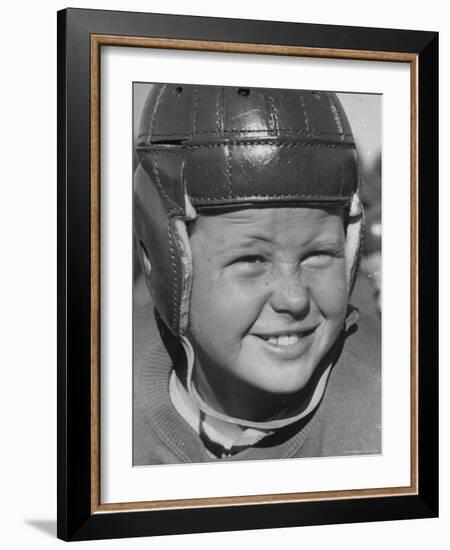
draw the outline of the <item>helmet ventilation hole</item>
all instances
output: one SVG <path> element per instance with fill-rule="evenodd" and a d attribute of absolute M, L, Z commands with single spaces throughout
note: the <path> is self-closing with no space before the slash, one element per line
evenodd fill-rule
<path fill-rule="evenodd" d="M 247 88 L 238 88 L 237 92 L 238 94 L 239 95 L 243 97 L 248 97 L 250 93 L 250 90 Z"/>

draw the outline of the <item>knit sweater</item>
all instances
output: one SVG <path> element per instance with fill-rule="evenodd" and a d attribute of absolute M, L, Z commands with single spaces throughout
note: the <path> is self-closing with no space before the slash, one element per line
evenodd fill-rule
<path fill-rule="evenodd" d="M 322 400 L 314 412 L 301 421 L 263 439 L 260 444 L 246 449 L 234 455 L 220 460 L 246 460 L 377 454 L 381 452 L 381 352 L 379 323 L 366 315 L 360 314 L 359 319 L 348 322 L 340 352 L 332 368 Z M 172 365 L 169 357 L 159 337 L 155 335 L 135 365 L 138 375 L 135 383 L 134 440 L 133 465 L 211 462 L 215 460 L 206 450 L 199 436 L 177 412 L 169 397 L 169 382 Z"/>

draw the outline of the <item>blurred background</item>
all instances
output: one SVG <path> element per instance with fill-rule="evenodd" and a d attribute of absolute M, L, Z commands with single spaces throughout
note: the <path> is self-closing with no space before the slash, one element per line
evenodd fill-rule
<path fill-rule="evenodd" d="M 361 171 L 361 196 L 365 210 L 366 224 L 363 254 L 358 276 L 350 302 L 361 310 L 373 317 L 381 318 L 381 271 L 382 229 L 381 187 L 381 135 L 382 129 L 381 122 L 382 96 L 378 94 L 361 94 L 338 92 L 338 96 L 347 114 L 356 142 Z M 147 324 L 151 306 L 149 293 L 145 285 L 137 255 L 134 248 L 134 308 L 135 330 L 139 331 L 140 326 Z M 153 85 L 148 83 L 135 83 L 133 89 L 133 136 L 136 141 L 140 118 L 146 98 Z M 137 158 L 134 153 L 133 162 L 133 173 L 137 166 Z"/>
<path fill-rule="evenodd" d="M 356 143 L 361 171 L 361 197 L 364 205 L 366 221 L 363 255 L 358 277 L 351 298 L 351 303 L 372 316 L 381 318 L 381 263 L 382 237 L 381 172 L 382 168 L 381 151 L 381 135 L 382 129 L 381 122 L 382 96 L 378 94 L 366 94 L 338 93 L 339 98 L 347 114 Z"/>

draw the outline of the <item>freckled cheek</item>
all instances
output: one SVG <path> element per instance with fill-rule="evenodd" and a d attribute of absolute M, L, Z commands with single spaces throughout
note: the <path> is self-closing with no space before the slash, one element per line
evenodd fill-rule
<path fill-rule="evenodd" d="M 309 288 L 310 297 L 316 304 L 318 308 L 326 318 L 336 319 L 345 316 L 347 301 L 347 285 L 345 275 L 345 270 L 334 270 L 333 272 L 324 274 L 323 276 L 318 276 L 310 283 Z"/>
<path fill-rule="evenodd" d="M 255 284 L 244 283 L 240 281 L 232 280 L 224 280 L 217 284 L 211 294 L 212 298 L 216 301 L 216 308 L 220 310 L 223 316 L 231 319 L 232 318 L 240 325 L 244 325 L 248 322 L 253 322 L 255 317 L 260 310 L 264 302 L 263 294 Z"/>
<path fill-rule="evenodd" d="M 229 277 L 219 275 L 211 278 L 205 277 L 194 283 L 191 306 L 201 314 L 201 323 L 205 326 L 211 323 L 220 324 L 225 333 L 240 336 L 246 332 L 256 319 L 264 303 L 264 296 L 261 288 L 252 283 Z"/>

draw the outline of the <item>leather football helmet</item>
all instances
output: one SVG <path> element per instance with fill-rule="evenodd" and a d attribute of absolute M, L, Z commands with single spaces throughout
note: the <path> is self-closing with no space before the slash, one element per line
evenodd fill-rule
<path fill-rule="evenodd" d="M 362 207 L 359 198 L 359 169 L 355 144 L 349 123 L 340 101 L 333 92 L 166 84 L 154 84 L 150 92 L 142 114 L 136 149 L 140 164 L 135 174 L 134 203 L 135 231 L 139 245 L 141 262 L 156 310 L 175 338 L 185 335 L 188 326 L 192 265 L 187 225 L 202 211 L 263 206 L 347 205 L 346 253 L 349 290 L 353 285 L 359 260 L 364 225 Z"/>

